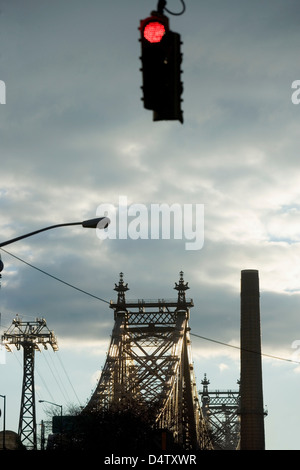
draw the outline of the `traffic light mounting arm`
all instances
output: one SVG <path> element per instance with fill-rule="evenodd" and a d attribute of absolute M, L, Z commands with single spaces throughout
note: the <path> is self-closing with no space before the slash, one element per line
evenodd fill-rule
<path fill-rule="evenodd" d="M 157 11 L 159 14 L 163 14 L 164 10 L 166 6 L 166 0 L 158 0 Z"/>

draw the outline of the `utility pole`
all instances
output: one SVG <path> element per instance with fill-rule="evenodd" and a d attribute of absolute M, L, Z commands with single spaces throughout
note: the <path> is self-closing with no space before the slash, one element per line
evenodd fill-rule
<path fill-rule="evenodd" d="M 35 350 L 40 351 L 40 344 L 47 350 L 48 343 L 54 351 L 58 350 L 56 338 L 53 332 L 48 329 L 45 319 L 36 319 L 35 321 L 23 322 L 17 315 L 9 328 L 3 335 L 3 342 L 7 350 L 11 352 L 9 345 L 15 345 L 18 351 L 22 347 L 24 352 L 23 361 L 23 381 L 18 434 L 23 445 L 29 450 L 36 450 L 37 446 L 36 425 L 35 400 L 34 373 L 34 368 Z"/>

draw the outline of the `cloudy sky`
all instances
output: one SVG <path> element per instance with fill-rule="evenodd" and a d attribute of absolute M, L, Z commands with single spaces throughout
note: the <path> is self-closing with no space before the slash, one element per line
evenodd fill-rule
<path fill-rule="evenodd" d="M 298 418 L 299 414 L 300 366 L 290 360 L 300 361 L 297 343 L 300 339 L 300 243 L 299 106 L 292 103 L 292 83 L 300 78 L 299 61 L 299 31 L 300 5 L 297 0 L 234 0 L 186 1 L 186 12 L 179 16 L 169 15 L 171 29 L 179 33 L 183 42 L 184 122 L 153 122 L 151 112 L 143 109 L 141 88 L 139 22 L 157 7 L 156 1 L 42 0 L 0 0 L 0 79 L 6 84 L 6 104 L 0 104 L 0 150 L 1 166 L 0 211 L 1 241 L 56 223 L 75 222 L 101 215 L 101 205 L 109 204 L 118 209 L 120 198 L 127 198 L 128 206 L 139 204 L 150 210 L 152 204 L 204 206 L 204 244 L 200 250 L 186 250 L 185 240 L 99 238 L 96 231 L 79 227 L 58 228 L 8 246 L 1 253 L 3 264 L 0 298 L 1 333 L 8 328 L 17 313 L 26 322 L 42 316 L 58 336 L 59 353 L 48 350 L 36 355 L 36 398 L 55 402 L 67 408 L 70 403 L 85 404 L 93 390 L 104 362 L 113 324 L 113 313 L 106 302 L 116 297 L 113 289 L 122 270 L 130 288 L 128 298 L 158 298 L 174 296 L 174 286 L 182 269 L 195 305 L 191 312 L 192 333 L 208 339 L 191 338 L 199 390 L 204 373 L 209 377 L 212 389 L 236 389 L 239 376 L 239 350 L 212 341 L 239 346 L 240 271 L 244 269 L 258 269 L 260 278 L 264 396 L 268 414 L 265 423 L 267 449 L 300 449 Z M 22 352 L 5 353 L 1 350 L 0 394 L 7 394 L 7 427 L 17 431 L 22 378 Z M 168 0 L 168 9 L 178 13 L 182 6 L 178 0 Z M 46 419 L 46 406 L 37 405 L 37 420 Z"/>

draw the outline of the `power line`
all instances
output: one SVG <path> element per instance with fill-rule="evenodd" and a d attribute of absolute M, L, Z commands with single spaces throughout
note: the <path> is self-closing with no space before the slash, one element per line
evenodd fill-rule
<path fill-rule="evenodd" d="M 75 286 L 55 276 L 50 274 L 43 270 L 33 265 L 2 248 L 0 248 L 1 250 L 27 265 L 40 272 L 68 286 L 85 294 L 103 302 L 110 304 L 110 302 L 97 296 Z M 230 344 L 209 338 L 195 334 L 196 333 L 189 333 L 192 335 L 201 339 L 225 346 L 240 350 L 242 349 L 238 346 L 230 345 Z M 289 359 L 271 355 L 269 354 L 261 353 L 262 356 L 291 363 L 300 364 L 300 361 L 297 361 Z M 247 351 L 250 352 L 260 354 L 255 351 Z"/>
<path fill-rule="evenodd" d="M 51 366 L 50 363 L 49 358 L 45 357 L 48 355 L 43 354 L 44 359 L 47 364 L 48 367 L 59 390 L 65 401 L 66 402 L 70 402 L 70 399 L 67 391 L 61 378 L 53 361 L 50 362 L 52 362 Z"/>
<path fill-rule="evenodd" d="M 75 396 L 78 402 L 80 406 L 81 404 L 81 403 L 74 387 L 66 370 L 59 354 L 58 353 L 58 358 L 62 368 L 71 387 Z"/>
<path fill-rule="evenodd" d="M 283 361 L 299 364 L 300 364 L 300 361 L 297 361 L 268 354 L 258 352 L 258 351 L 249 350 L 242 348 L 238 346 L 231 345 L 227 343 L 201 336 L 194 333 L 190 333 L 191 336 L 194 336 L 204 340 L 216 343 L 224 346 L 229 347 L 236 349 L 241 350 L 255 354 L 258 354 L 262 356 Z"/>
<path fill-rule="evenodd" d="M 103 302 L 110 304 L 110 302 L 103 299 L 86 291 L 75 286 L 55 276 L 50 274 L 43 270 L 35 266 L 15 255 L 2 248 L 1 248 L 3 251 L 11 256 L 27 265 L 40 272 L 64 284 L 83 293 Z"/>

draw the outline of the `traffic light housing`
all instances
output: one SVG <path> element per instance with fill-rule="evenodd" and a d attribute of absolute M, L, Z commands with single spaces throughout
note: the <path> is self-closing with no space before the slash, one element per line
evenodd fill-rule
<path fill-rule="evenodd" d="M 140 21 L 141 44 L 142 80 L 143 100 L 145 109 L 153 110 L 153 121 L 166 120 L 178 120 L 183 124 L 183 114 L 181 108 L 181 97 L 183 90 L 183 86 L 181 80 L 181 64 L 182 60 L 180 35 L 169 30 L 169 19 L 164 15 L 156 12 L 152 12 L 151 16 L 145 19 Z"/>

